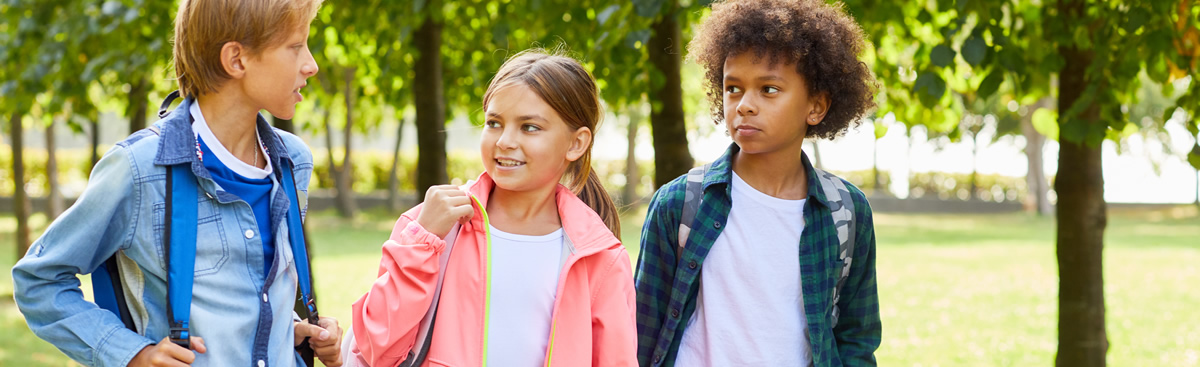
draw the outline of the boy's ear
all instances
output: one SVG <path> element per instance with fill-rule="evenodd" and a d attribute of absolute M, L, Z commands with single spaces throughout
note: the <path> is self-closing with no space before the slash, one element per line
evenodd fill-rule
<path fill-rule="evenodd" d="M 566 156 L 567 160 L 573 162 L 581 158 L 587 151 L 590 146 L 593 137 L 590 129 L 586 127 L 581 127 L 572 133 L 572 142 Z"/>
<path fill-rule="evenodd" d="M 828 112 L 830 105 L 830 99 L 827 92 L 821 92 L 810 96 L 810 110 L 807 118 L 805 122 L 809 125 L 816 125 L 820 123 Z"/>
<path fill-rule="evenodd" d="M 245 65 L 243 61 L 246 55 L 244 46 L 234 40 L 226 43 L 222 46 L 220 58 L 223 68 L 228 75 L 234 79 L 241 79 L 245 74 Z"/>

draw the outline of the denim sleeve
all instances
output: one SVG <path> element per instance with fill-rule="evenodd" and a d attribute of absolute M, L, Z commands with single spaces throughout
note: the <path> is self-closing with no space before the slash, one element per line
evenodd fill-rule
<path fill-rule="evenodd" d="M 74 205 L 57 218 L 33 244 L 27 254 L 13 267 L 14 297 L 30 328 L 37 336 L 51 343 L 72 359 L 89 366 L 125 366 L 144 346 L 151 345 L 152 341 L 126 328 L 117 316 L 84 299 L 77 274 L 88 274 L 132 240 L 133 229 L 138 225 L 138 206 L 146 203 L 140 203 L 138 181 L 133 159 L 126 148 L 118 146 L 106 153 L 93 170 L 85 190 Z"/>
<path fill-rule="evenodd" d="M 876 366 L 877 362 L 874 355 L 881 343 L 882 328 L 880 316 L 875 264 L 876 242 L 870 205 L 860 190 L 852 189 L 852 195 L 855 201 L 856 237 L 852 266 L 839 303 L 842 313 L 834 332 L 839 356 L 844 366 Z"/>

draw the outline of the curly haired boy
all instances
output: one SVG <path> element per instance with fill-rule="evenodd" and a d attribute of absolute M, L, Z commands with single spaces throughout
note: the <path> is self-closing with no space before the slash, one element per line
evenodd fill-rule
<path fill-rule="evenodd" d="M 874 366 L 874 353 L 882 339 L 875 271 L 875 241 L 871 210 L 864 193 L 848 182 L 813 167 L 801 147 L 805 137 L 834 139 L 860 123 L 860 118 L 873 107 L 874 77 L 858 56 L 864 48 L 864 32 L 840 6 L 819 0 L 732 0 L 717 2 L 689 46 L 690 57 L 707 71 L 708 94 L 717 123 L 723 122 L 733 141 L 724 155 L 711 164 L 676 179 L 659 189 L 651 201 L 643 231 L 636 276 L 639 363 L 643 366 Z"/>

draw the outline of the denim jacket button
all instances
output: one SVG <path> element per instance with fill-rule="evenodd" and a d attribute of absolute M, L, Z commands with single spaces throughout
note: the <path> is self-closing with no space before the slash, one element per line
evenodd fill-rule
<path fill-rule="evenodd" d="M 245 231 L 244 235 L 246 239 L 250 239 L 253 238 L 254 234 L 254 232 L 253 231 L 248 229 L 248 230 Z"/>
<path fill-rule="evenodd" d="M 263 302 L 266 303 L 268 302 L 268 297 L 267 293 L 263 293 L 262 296 Z"/>
<path fill-rule="evenodd" d="M 264 360 L 260 360 L 257 362 L 257 366 L 260 367 L 265 367 L 266 365 L 265 361 Z"/>

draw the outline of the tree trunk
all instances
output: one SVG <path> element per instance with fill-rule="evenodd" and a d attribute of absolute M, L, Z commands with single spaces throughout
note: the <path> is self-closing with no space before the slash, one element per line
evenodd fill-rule
<path fill-rule="evenodd" d="M 329 177 L 334 180 L 334 186 L 336 192 L 338 178 L 340 175 L 340 171 L 334 154 L 333 141 L 333 130 L 331 126 L 331 109 L 326 108 L 323 113 L 323 119 L 325 131 L 325 137 L 328 162 Z"/>
<path fill-rule="evenodd" d="M 91 126 L 90 147 L 91 153 L 91 163 L 90 167 L 94 167 L 98 163 L 99 157 L 98 147 L 100 139 L 100 125 L 96 116 L 92 116 L 90 124 Z M 90 168 L 89 173 L 90 175 Z"/>
<path fill-rule="evenodd" d="M 1088 146 L 1080 136 L 1078 143 L 1060 137 L 1059 167 L 1054 186 L 1058 196 L 1056 208 L 1057 228 L 1057 255 L 1060 279 L 1057 366 L 1084 367 L 1105 366 L 1108 343 L 1106 335 L 1102 262 L 1103 236 L 1106 223 L 1106 206 L 1104 195 L 1101 146 Z M 1071 46 L 1060 46 L 1059 51 L 1066 63 L 1061 71 L 1058 103 L 1060 131 L 1068 131 L 1062 127 L 1068 112 L 1089 84 L 1085 71 L 1093 64 L 1094 53 Z M 1085 6 L 1083 0 L 1058 0 L 1058 16 L 1067 19 L 1082 19 Z M 1100 124 L 1099 107 L 1092 101 L 1079 114 L 1075 123 Z"/>
<path fill-rule="evenodd" d="M 425 90 L 419 93 L 413 93 L 416 112 L 416 122 L 418 153 L 416 185 L 418 201 L 423 201 L 424 194 L 429 187 L 449 182 L 446 168 L 447 164 L 445 123 L 446 119 L 446 105 L 443 89 L 442 63 L 440 50 L 442 43 L 441 37 L 442 23 L 427 14 L 423 23 L 414 35 L 418 51 L 415 69 L 415 85 L 423 86 Z M 430 4 L 431 9 L 439 8 Z"/>
<path fill-rule="evenodd" d="M 872 192 L 874 195 L 881 196 L 887 192 L 883 187 L 883 183 L 881 179 L 878 164 L 878 137 L 873 140 L 873 164 L 872 168 L 873 178 L 873 188 Z M 814 147 L 816 142 L 814 141 Z"/>
<path fill-rule="evenodd" d="M 351 157 L 351 142 L 353 123 L 353 113 L 354 97 L 353 80 L 355 72 L 355 67 L 344 68 L 344 77 L 345 87 L 343 91 L 346 114 L 345 124 L 343 134 L 343 148 L 344 152 L 343 161 L 334 178 L 336 191 L 338 212 L 342 217 L 351 218 L 356 214 L 357 210 L 352 186 L 353 180 L 353 171 Z"/>
<path fill-rule="evenodd" d="M 655 188 L 660 187 L 688 171 L 695 163 L 689 152 L 682 98 L 682 90 L 680 69 L 683 50 L 681 40 L 682 36 L 678 18 L 678 1 L 672 0 L 666 13 L 652 25 L 652 34 L 648 42 L 649 59 L 655 70 L 663 75 L 663 84 L 652 83 L 652 102 L 651 121 L 652 139 L 655 152 Z"/>
<path fill-rule="evenodd" d="M 636 156 L 636 145 L 637 133 L 643 116 L 641 115 L 640 106 L 630 107 L 627 114 L 627 153 L 625 169 L 625 184 L 622 193 L 622 205 L 629 205 L 638 201 L 637 192 L 637 188 L 640 182 L 640 176 Z"/>
<path fill-rule="evenodd" d="M 50 125 L 47 125 L 45 134 L 47 155 L 46 171 L 49 190 L 47 197 L 46 215 L 50 221 L 57 217 L 64 209 L 64 201 L 62 196 L 60 187 L 56 155 L 55 119 L 51 119 Z"/>
<path fill-rule="evenodd" d="M 1051 208 L 1047 195 L 1049 187 L 1044 170 L 1044 149 L 1046 137 L 1037 132 L 1032 123 L 1033 113 L 1040 108 L 1046 108 L 1050 105 L 1049 96 L 1030 106 L 1027 113 L 1021 118 L 1021 125 L 1022 133 L 1026 140 L 1026 146 L 1025 151 L 1028 163 L 1028 172 L 1026 177 L 1028 196 L 1025 201 L 1026 210 L 1035 213 L 1040 216 L 1052 215 Z"/>
<path fill-rule="evenodd" d="M 147 116 L 149 85 L 147 78 L 143 76 L 135 79 L 131 86 L 128 96 L 129 100 L 127 105 L 126 114 L 130 124 L 130 134 L 147 127 Z"/>
<path fill-rule="evenodd" d="M 23 128 L 21 120 L 22 115 L 18 112 L 14 112 L 10 119 L 14 193 L 13 201 L 14 213 L 17 219 L 16 248 L 16 258 L 20 259 L 27 253 L 31 242 L 29 225 L 30 203 L 24 186 L 25 182 L 25 168 L 23 162 Z"/>
<path fill-rule="evenodd" d="M 388 208 L 393 212 L 399 212 L 403 209 L 400 200 L 398 171 L 399 167 L 401 146 L 404 123 L 404 118 L 399 118 L 398 123 L 396 141 L 394 148 L 393 159 L 390 171 L 388 186 Z"/>
<path fill-rule="evenodd" d="M 290 133 L 295 134 L 295 128 L 292 119 L 283 119 L 278 117 L 272 116 L 273 126 L 279 129 Z"/>
<path fill-rule="evenodd" d="M 978 192 L 978 162 L 979 144 L 978 137 L 979 131 L 972 132 L 972 168 L 969 186 L 969 195 L 968 200 L 974 201 L 979 197 Z M 972 117 L 982 120 L 982 116 Z M 982 121 L 978 122 L 982 124 Z"/>

